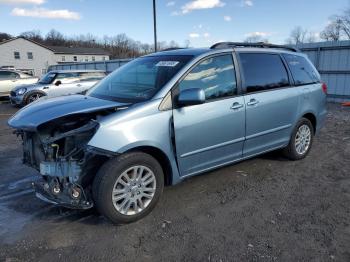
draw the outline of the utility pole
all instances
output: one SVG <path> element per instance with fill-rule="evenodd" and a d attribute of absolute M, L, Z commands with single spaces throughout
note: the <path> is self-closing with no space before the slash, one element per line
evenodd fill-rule
<path fill-rule="evenodd" d="M 156 0 L 153 0 L 153 14 L 154 30 L 154 49 L 156 53 L 157 51 L 157 29 L 156 14 Z"/>

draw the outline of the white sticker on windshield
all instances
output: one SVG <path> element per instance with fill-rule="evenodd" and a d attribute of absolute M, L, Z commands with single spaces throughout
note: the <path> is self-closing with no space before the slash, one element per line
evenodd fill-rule
<path fill-rule="evenodd" d="M 171 67 L 175 67 L 179 62 L 180 61 L 159 61 L 156 65 L 156 66 Z"/>

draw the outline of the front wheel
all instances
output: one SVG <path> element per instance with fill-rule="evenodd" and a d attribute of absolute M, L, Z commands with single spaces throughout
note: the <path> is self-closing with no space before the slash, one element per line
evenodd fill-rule
<path fill-rule="evenodd" d="M 309 152 L 311 148 L 313 140 L 314 133 L 314 129 L 312 124 L 309 120 L 305 118 L 301 118 L 298 122 L 293 131 L 290 141 L 288 145 L 284 150 L 283 152 L 285 156 L 292 160 L 299 160 L 305 158 Z"/>
<path fill-rule="evenodd" d="M 158 161 L 151 156 L 141 152 L 131 152 L 110 160 L 103 165 L 96 176 L 93 183 L 93 198 L 99 212 L 116 224 L 130 223 L 140 219 L 150 213 L 158 201 L 162 193 L 164 185 L 164 176 L 163 171 Z"/>
<path fill-rule="evenodd" d="M 35 92 L 30 94 L 29 94 L 25 100 L 25 105 L 27 105 L 35 101 L 44 96 L 45 95 L 39 92 Z"/>

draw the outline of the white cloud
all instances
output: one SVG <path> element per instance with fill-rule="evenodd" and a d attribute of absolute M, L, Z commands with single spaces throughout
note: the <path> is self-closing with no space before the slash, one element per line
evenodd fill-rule
<path fill-rule="evenodd" d="M 46 2 L 44 1 L 46 0 L 0 0 L 0 4 L 4 3 L 5 4 L 29 4 L 40 5 Z"/>
<path fill-rule="evenodd" d="M 189 36 L 191 38 L 199 38 L 200 36 L 200 34 L 196 33 L 190 33 Z"/>
<path fill-rule="evenodd" d="M 209 9 L 218 7 L 222 7 L 226 4 L 220 0 L 195 0 L 187 3 L 183 6 L 181 8 L 183 14 L 186 14 L 194 10 L 207 9 Z"/>
<path fill-rule="evenodd" d="M 224 20 L 228 22 L 232 20 L 231 16 L 224 16 Z"/>
<path fill-rule="evenodd" d="M 81 18 L 80 14 L 78 13 L 63 9 L 64 10 L 51 10 L 43 8 L 24 9 L 22 8 L 14 8 L 11 13 L 11 15 L 16 16 L 30 17 L 43 18 L 55 19 L 76 20 L 80 20 Z"/>
<path fill-rule="evenodd" d="M 175 1 L 170 1 L 166 4 L 169 8 L 169 6 L 174 6 L 175 5 Z"/>
<path fill-rule="evenodd" d="M 243 6 L 253 7 L 252 6 L 254 5 L 252 0 L 244 0 L 243 2 Z"/>
<path fill-rule="evenodd" d="M 254 36 L 266 37 L 271 35 L 271 33 L 267 32 L 253 32 L 245 34 L 246 37 L 256 37 Z"/>

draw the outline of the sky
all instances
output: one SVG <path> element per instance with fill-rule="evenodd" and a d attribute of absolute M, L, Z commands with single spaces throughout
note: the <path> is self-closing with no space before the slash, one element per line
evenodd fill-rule
<path fill-rule="evenodd" d="M 345 8 L 350 7 L 350 0 L 156 0 L 157 8 L 158 41 L 169 41 L 173 40 L 183 46 L 188 39 L 192 47 L 204 47 L 220 41 L 243 41 L 247 36 L 259 35 L 273 43 L 284 44 L 294 26 L 301 26 L 316 35 L 329 23 L 329 16 L 336 14 L 340 14 Z M 124 33 L 135 40 L 147 43 L 153 43 L 153 25 L 152 0 L 0 0 L 0 32 L 4 32 L 17 35 L 24 31 L 39 30 L 45 35 L 50 29 L 55 29 L 67 36 L 75 36 L 89 33 L 101 38 L 105 35 L 111 36 Z"/>

